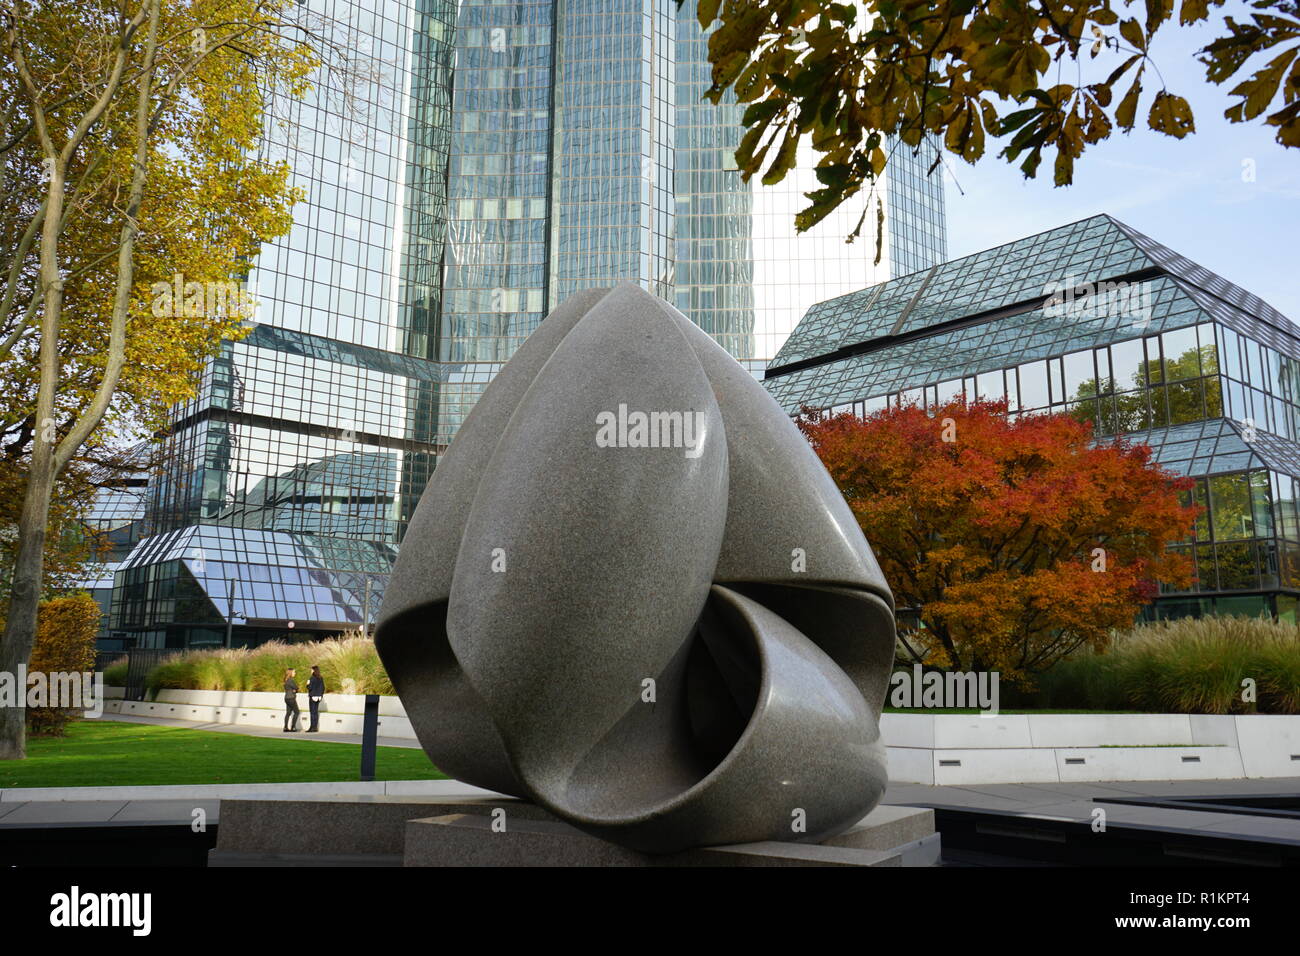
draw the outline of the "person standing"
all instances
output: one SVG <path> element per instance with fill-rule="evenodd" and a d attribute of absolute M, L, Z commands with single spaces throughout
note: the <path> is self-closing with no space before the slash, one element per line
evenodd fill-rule
<path fill-rule="evenodd" d="M 284 687 L 286 710 L 284 732 L 298 732 L 300 711 L 297 701 L 298 686 L 294 678 L 296 671 L 291 668 L 285 671 Z"/>
<path fill-rule="evenodd" d="M 307 732 L 318 732 L 319 710 L 325 692 L 325 683 L 321 675 L 319 665 L 312 665 L 312 672 L 307 685 L 309 700 L 310 725 Z"/>

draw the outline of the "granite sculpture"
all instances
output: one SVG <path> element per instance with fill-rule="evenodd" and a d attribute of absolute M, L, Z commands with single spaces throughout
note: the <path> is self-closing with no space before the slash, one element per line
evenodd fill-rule
<path fill-rule="evenodd" d="M 575 294 L 547 317 L 488 386 L 439 463 L 408 528 L 379 615 L 375 643 L 422 745 L 438 768 L 462 781 L 534 802 L 580 829 L 637 850 L 659 854 L 695 846 L 773 840 L 819 841 L 850 827 L 878 803 L 887 781 L 878 724 L 894 654 L 893 598 L 853 514 L 814 452 L 761 385 L 705 333 L 663 300 L 629 283 Z"/>

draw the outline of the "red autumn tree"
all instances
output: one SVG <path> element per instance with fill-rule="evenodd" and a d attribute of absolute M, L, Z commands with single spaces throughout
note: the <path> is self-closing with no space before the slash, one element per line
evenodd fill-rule
<path fill-rule="evenodd" d="M 1092 427 L 1065 414 L 1025 416 L 1009 421 L 1005 402 L 957 403 L 930 414 L 916 406 L 895 407 L 867 416 L 805 414 L 798 423 L 848 501 L 877 557 L 900 608 L 917 609 L 922 626 L 899 636 L 904 655 L 939 668 L 999 671 L 1002 679 L 1029 686 L 1034 675 L 1083 645 L 1104 649 L 1112 628 L 1130 627 L 1141 606 L 1156 593 L 1158 580 L 1185 587 L 1191 580 L 1190 562 L 1166 546 L 1186 537 L 1199 509 L 1181 504 L 1178 492 L 1192 487 L 1191 481 L 1168 474 L 1152 461 L 1150 448 L 1119 443 L 1092 444 Z"/>

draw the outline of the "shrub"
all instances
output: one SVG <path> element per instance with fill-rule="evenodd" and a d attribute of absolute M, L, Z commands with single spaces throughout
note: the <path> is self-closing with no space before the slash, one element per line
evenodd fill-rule
<path fill-rule="evenodd" d="M 103 669 L 105 685 L 124 688 L 128 673 L 128 660 L 125 656 L 115 660 Z"/>
<path fill-rule="evenodd" d="M 42 602 L 39 606 L 37 632 L 29 664 L 29 673 L 89 674 L 92 670 L 95 658 L 95 640 L 99 627 L 101 609 L 89 593 L 78 592 Z M 26 709 L 26 720 L 32 736 L 63 736 L 68 721 L 76 717 L 79 710 L 53 707 L 38 707 Z"/>

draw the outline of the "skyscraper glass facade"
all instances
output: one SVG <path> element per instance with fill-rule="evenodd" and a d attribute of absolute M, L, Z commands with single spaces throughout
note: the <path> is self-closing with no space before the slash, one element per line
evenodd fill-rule
<path fill-rule="evenodd" d="M 848 201 L 807 232 L 795 233 L 794 217 L 809 204 L 806 193 L 822 188 L 813 171 L 820 157 L 806 140 L 799 145 L 795 169 L 780 183 L 770 186 L 743 180 L 733 157 L 744 131 L 740 123 L 745 109 L 728 92 L 717 106 L 701 99 L 711 84 L 706 32 L 698 25 L 696 0 L 685 0 L 677 22 L 676 238 L 677 262 L 674 304 L 759 375 L 811 305 L 891 277 L 942 262 L 947 254 L 942 168 L 931 171 L 936 153 L 928 139 L 915 151 L 901 144 L 892 148 L 886 173 L 871 191 Z M 876 262 L 875 224 L 877 201 L 885 214 L 880 263 Z M 868 213 L 860 238 L 847 243 L 866 207 Z"/>
<path fill-rule="evenodd" d="M 888 226 L 886 233 L 890 277 L 898 277 L 920 271 L 947 260 L 947 238 L 941 158 L 941 151 L 935 143 L 926 138 L 917 148 L 896 141 L 892 145 L 884 184 L 885 188 Z"/>
<path fill-rule="evenodd" d="M 116 569 L 112 626 L 147 647 L 223 643 L 232 616 L 234 643 L 344 630 L 372 617 L 409 518 L 432 469 L 484 388 L 549 311 L 577 290 L 631 280 L 675 303 L 758 375 L 810 304 L 885 277 L 895 257 L 890 235 L 918 235 L 916 223 L 943 224 L 941 180 L 879 184 L 888 217 L 881 264 L 870 236 L 845 244 L 861 210 L 847 206 L 807 234 L 796 237 L 792 221 L 816 179 L 804 168 L 775 188 L 744 182 L 734 164 L 742 108 L 707 103 L 707 41 L 690 0 L 561 0 L 311 0 L 303 9 L 328 17 L 335 37 L 368 65 L 361 88 L 344 91 L 324 72 L 314 93 L 266 131 L 267 156 L 287 159 L 304 194 L 291 234 L 264 247 L 247 280 L 259 307 L 251 333 L 209 364 L 195 398 L 178 408 L 139 522 L 143 540 Z M 905 246 L 929 266 L 942 255 L 942 242 L 909 242 Z M 920 173 L 899 159 L 898 179 Z"/>
<path fill-rule="evenodd" d="M 161 456 L 163 464 L 145 499 L 142 523 L 148 534 L 116 569 L 112 626 L 145 647 L 220 645 L 233 616 L 235 642 L 357 627 L 376 604 L 401 533 L 438 453 L 431 412 L 443 369 L 433 351 L 441 308 L 441 259 L 445 241 L 450 55 L 454 9 L 450 0 L 335 0 L 304 5 L 305 14 L 326 16 L 325 30 L 365 67 L 351 77 L 321 70 L 314 92 L 268 123 L 263 148 L 269 159 L 286 159 L 304 196 L 289 235 L 264 246 L 246 281 L 259 306 L 252 335 L 228 345 L 206 370 L 195 398 L 178 408 Z"/>
<path fill-rule="evenodd" d="M 916 402 L 932 409 L 958 398 L 1006 398 L 1012 415 L 1064 411 L 1092 423 L 1099 439 L 1149 444 L 1159 464 L 1196 482 L 1185 497 L 1207 510 L 1178 548 L 1194 559 L 1197 580 L 1189 591 L 1164 590 L 1148 613 L 1158 617 L 1270 611 L 1293 622 L 1300 593 L 1300 533 L 1295 506 L 1300 493 L 1300 335 L 1293 324 L 1266 303 L 1109 216 L 1098 216 L 818 304 L 807 314 L 767 372 L 765 385 L 791 414 L 803 407 L 867 414 L 893 403 Z"/>

